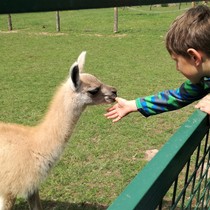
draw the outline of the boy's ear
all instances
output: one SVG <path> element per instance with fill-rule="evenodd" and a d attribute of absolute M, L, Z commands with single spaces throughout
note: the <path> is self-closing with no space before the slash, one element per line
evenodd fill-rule
<path fill-rule="evenodd" d="M 193 60 L 196 66 L 199 66 L 200 65 L 202 61 L 202 57 L 201 53 L 200 53 L 196 50 L 192 48 L 189 48 L 187 51 L 190 56 Z"/>

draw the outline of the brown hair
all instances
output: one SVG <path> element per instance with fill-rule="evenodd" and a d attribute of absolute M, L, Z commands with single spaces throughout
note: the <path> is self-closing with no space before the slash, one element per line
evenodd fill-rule
<path fill-rule="evenodd" d="M 186 53 L 189 48 L 194 48 L 195 50 L 204 52 L 209 58 L 210 56 L 210 10 L 207 6 L 202 5 L 192 8 L 187 11 L 182 15 L 177 17 L 175 21 L 174 21 L 169 29 L 168 33 L 166 35 L 166 47 L 168 51 L 170 54 L 174 53 L 178 55 L 181 55 L 188 58 L 190 54 Z"/>

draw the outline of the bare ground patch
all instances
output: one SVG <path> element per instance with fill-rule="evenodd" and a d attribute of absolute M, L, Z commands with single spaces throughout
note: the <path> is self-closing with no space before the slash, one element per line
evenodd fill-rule
<path fill-rule="evenodd" d="M 58 32 L 57 33 L 45 32 L 33 32 L 35 33 L 31 32 L 33 33 L 30 32 L 29 34 L 41 36 L 63 36 L 68 34 L 64 33 Z"/>
<path fill-rule="evenodd" d="M 17 30 L 7 31 L 2 31 L 0 30 L 1 35 L 2 34 L 6 34 L 17 33 L 19 32 Z"/>
<path fill-rule="evenodd" d="M 146 150 L 145 153 L 145 160 L 149 161 L 156 155 L 159 150 L 155 149 L 150 149 L 152 150 Z"/>
<path fill-rule="evenodd" d="M 107 37 L 118 38 L 122 38 L 127 36 L 127 34 L 112 34 L 108 35 L 100 34 L 82 34 L 80 35 L 87 36 L 102 37 Z"/>
<path fill-rule="evenodd" d="M 68 35 L 67 33 L 63 33 L 59 32 L 55 33 L 57 32 L 54 33 L 50 32 L 26 32 L 26 34 L 30 35 L 45 36 L 61 36 Z M 1 31 L 0 29 L 0 34 L 8 34 L 19 33 L 23 31 L 14 30 L 10 31 Z"/>

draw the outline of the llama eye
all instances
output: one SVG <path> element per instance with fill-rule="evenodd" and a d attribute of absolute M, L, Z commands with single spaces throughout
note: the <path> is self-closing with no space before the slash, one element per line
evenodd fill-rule
<path fill-rule="evenodd" d="M 88 90 L 88 94 L 89 93 L 92 95 L 94 95 L 98 93 L 100 89 L 98 86 L 97 88 L 95 88 Z"/>

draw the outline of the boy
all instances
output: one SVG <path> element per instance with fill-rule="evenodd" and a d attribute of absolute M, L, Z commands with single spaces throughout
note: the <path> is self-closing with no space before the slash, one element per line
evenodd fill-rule
<path fill-rule="evenodd" d="M 132 112 L 138 111 L 146 117 L 157 114 L 178 109 L 183 107 L 199 99 L 203 98 L 195 107 L 209 114 L 210 114 L 210 95 L 206 95 L 210 92 L 210 10 L 207 6 L 201 5 L 190 9 L 176 19 L 172 24 L 166 36 L 166 47 L 173 60 L 176 62 L 176 67 L 188 80 L 175 90 L 169 90 L 161 92 L 155 95 L 128 101 L 125 99 L 117 97 L 116 100 L 117 103 L 112 107 L 108 109 L 105 115 L 108 119 L 112 119 L 114 123 L 118 121 L 128 114 Z"/>

